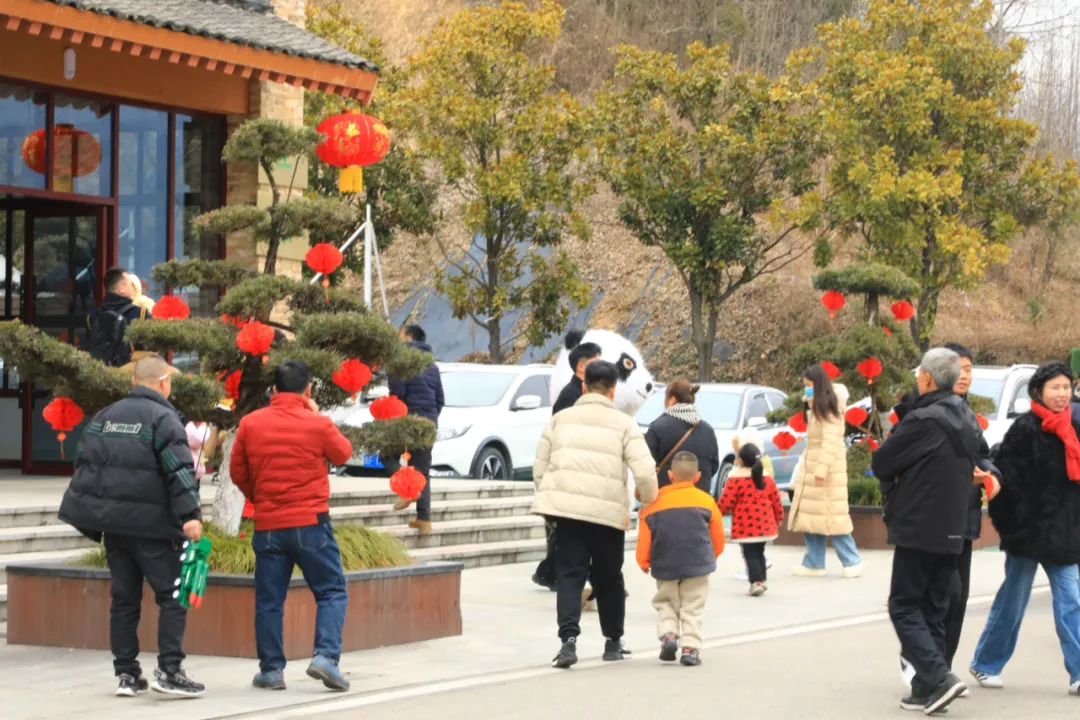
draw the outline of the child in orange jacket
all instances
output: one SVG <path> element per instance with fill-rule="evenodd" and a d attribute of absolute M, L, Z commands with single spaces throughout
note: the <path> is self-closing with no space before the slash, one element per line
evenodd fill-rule
<path fill-rule="evenodd" d="M 722 516 L 711 496 L 694 485 L 700 477 L 697 456 L 685 451 L 675 454 L 669 472 L 671 484 L 661 488 L 657 500 L 640 512 L 636 558 L 643 572 L 652 572 L 659 588 L 652 602 L 659 614 L 658 636 L 661 641 L 660 660 L 674 661 L 682 639 L 681 664 L 689 666 L 699 665 L 702 640 L 700 624 L 708 593 L 709 575 L 716 570 L 716 559 L 724 549 L 724 532 Z"/>
<path fill-rule="evenodd" d="M 761 450 L 755 444 L 746 444 L 740 448 L 736 467 L 730 474 L 719 502 L 719 510 L 724 515 L 732 514 L 732 541 L 740 544 L 747 567 L 750 584 L 748 593 L 756 598 L 766 592 L 766 563 L 764 553 L 766 542 L 776 539 L 784 514 L 775 481 L 764 472 Z"/>

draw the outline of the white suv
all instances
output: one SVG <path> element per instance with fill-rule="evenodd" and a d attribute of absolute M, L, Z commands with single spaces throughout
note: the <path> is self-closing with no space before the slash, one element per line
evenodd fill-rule
<path fill-rule="evenodd" d="M 988 427 L 984 432 L 984 436 L 991 450 L 995 449 L 1001 442 L 1016 417 L 1029 411 L 1031 406 L 1028 388 L 1030 380 L 1038 366 L 1025 364 L 1008 367 L 997 367 L 977 366 L 972 369 L 972 382 L 969 394 L 987 397 L 995 403 L 995 410 L 986 416 L 989 423 Z"/>

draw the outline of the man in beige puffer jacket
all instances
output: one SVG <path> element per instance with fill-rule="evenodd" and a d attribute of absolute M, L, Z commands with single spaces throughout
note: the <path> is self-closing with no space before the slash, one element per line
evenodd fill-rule
<path fill-rule="evenodd" d="M 556 667 L 568 668 L 577 662 L 576 639 L 580 633 L 581 599 L 590 567 L 601 627 L 606 640 L 603 660 L 620 660 L 630 653 L 621 644 L 625 614 L 625 591 L 622 570 L 625 552 L 625 533 L 630 523 L 630 504 L 626 486 L 627 470 L 632 474 L 643 506 L 655 501 L 658 491 L 655 464 L 642 433 L 634 419 L 615 408 L 613 401 L 619 372 L 612 363 L 597 360 L 587 366 L 585 377 L 585 395 L 572 406 L 551 418 L 538 445 L 533 471 L 538 486 L 531 511 L 555 521 L 558 626 L 562 646 L 553 663 Z"/>

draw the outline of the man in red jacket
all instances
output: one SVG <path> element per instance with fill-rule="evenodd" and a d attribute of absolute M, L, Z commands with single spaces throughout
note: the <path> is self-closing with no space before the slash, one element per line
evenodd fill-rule
<path fill-rule="evenodd" d="M 257 688 L 285 690 L 283 672 L 286 662 L 283 647 L 283 609 L 294 566 L 298 565 L 317 602 L 313 659 L 306 673 L 334 690 L 348 690 L 349 684 L 338 668 L 348 597 L 338 547 L 329 518 L 330 489 L 327 462 L 342 466 L 352 455 L 352 447 L 329 418 L 320 415 L 318 407 L 311 397 L 311 370 L 304 362 L 292 360 L 283 363 L 275 370 L 275 392 L 268 407 L 249 414 L 241 420 L 229 463 L 232 480 L 255 507 L 255 627 L 260 670 L 252 682 Z"/>

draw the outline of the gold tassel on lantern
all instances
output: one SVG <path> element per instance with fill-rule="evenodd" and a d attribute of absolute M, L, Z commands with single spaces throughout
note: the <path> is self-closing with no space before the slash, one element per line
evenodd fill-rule
<path fill-rule="evenodd" d="M 358 166 L 348 166 L 340 170 L 339 177 L 339 191 L 343 193 L 359 193 L 363 191 L 362 167 Z"/>

